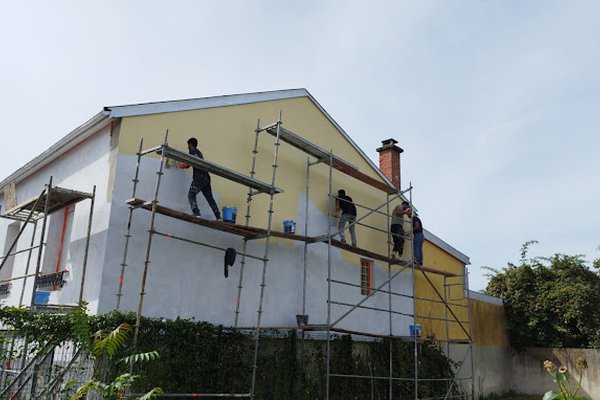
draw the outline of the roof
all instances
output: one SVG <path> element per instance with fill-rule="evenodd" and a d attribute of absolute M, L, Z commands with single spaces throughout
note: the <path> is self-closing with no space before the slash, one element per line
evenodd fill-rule
<path fill-rule="evenodd" d="M 0 182 L 0 190 L 10 182 L 22 180 L 57 158 L 110 123 L 114 119 L 126 117 L 214 108 L 306 97 L 317 107 L 343 136 L 368 163 L 383 181 L 393 186 L 391 182 L 362 150 L 305 88 L 215 96 L 208 97 L 124 105 L 107 106 L 99 113 L 64 137 L 41 154 Z M 425 238 L 466 264 L 469 264 L 469 258 L 430 232 L 426 231 Z"/>

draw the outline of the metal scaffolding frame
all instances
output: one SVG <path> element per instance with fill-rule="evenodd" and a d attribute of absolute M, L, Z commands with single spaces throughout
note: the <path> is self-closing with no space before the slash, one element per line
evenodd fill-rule
<path fill-rule="evenodd" d="M 19 301 L 19 306 L 23 306 L 23 299 L 28 278 L 33 277 L 35 282 L 32 292 L 30 306 L 34 311 L 37 305 L 35 301 L 35 293 L 42 270 L 42 260 L 46 243 L 48 217 L 55 212 L 64 208 L 89 199 L 90 203 L 82 267 L 82 274 L 78 301 L 79 305 L 83 300 L 84 286 L 88 260 L 89 247 L 95 200 L 96 186 L 94 185 L 91 193 L 87 193 L 54 186 L 52 175 L 40 195 L 19 204 L 9 209 L 0 217 L 21 222 L 22 224 L 17 235 L 9 247 L 8 251 L 1 258 L 0 271 L 10 258 L 22 253 L 28 252 L 25 274 L 20 276 L 16 276 L 0 281 L 0 284 L 6 284 L 18 280 L 24 280 Z M 14 251 L 20 239 L 29 224 L 33 224 L 31 239 L 29 247 L 21 250 Z M 31 260 L 34 250 L 37 250 L 35 269 L 34 273 L 29 272 L 31 265 Z M 35 246 L 37 227 L 40 220 L 42 224 L 39 239 L 39 243 Z"/>
<path fill-rule="evenodd" d="M 330 378 L 375 379 L 388 381 L 388 398 L 393 399 L 393 383 L 397 381 L 414 381 L 414 399 L 426 400 L 419 397 L 419 383 L 436 379 L 418 376 L 418 350 L 420 341 L 416 327 L 419 320 L 444 321 L 447 337 L 433 341 L 446 344 L 446 351 L 450 357 L 450 346 L 456 344 L 469 345 L 454 379 L 446 379 L 448 390 L 443 399 L 462 398 L 474 398 L 472 345 L 471 340 L 470 306 L 468 294 L 461 299 L 452 299 L 449 280 L 457 278 L 462 279 L 461 285 L 467 289 L 467 273 L 457 274 L 418 265 L 414 258 L 398 260 L 391 255 L 390 204 L 408 194 L 412 205 L 412 184 L 405 190 L 400 190 L 362 172 L 349 163 L 289 130 L 282 127 L 281 111 L 276 122 L 262 127 L 259 119 L 255 131 L 250 177 L 212 162 L 198 158 L 169 147 L 167 129 L 162 145 L 143 150 L 143 141 L 140 142 L 131 197 L 127 202 L 129 210 L 125 234 L 125 244 L 118 287 L 116 309 L 120 307 L 133 216 L 136 209 L 144 209 L 151 212 L 146 245 L 146 251 L 134 335 L 134 347 L 137 343 L 140 328 L 144 297 L 154 235 L 225 251 L 223 247 L 158 231 L 155 225 L 157 214 L 218 230 L 242 237 L 243 243 L 240 265 L 240 272 L 235 302 L 234 329 L 254 331 L 254 351 L 251 386 L 248 393 L 165 394 L 164 397 L 223 397 L 254 398 L 264 298 L 271 237 L 275 237 L 304 242 L 302 302 L 302 315 L 306 315 L 307 258 L 308 246 L 317 243 L 327 243 L 327 323 L 323 325 L 304 325 L 276 328 L 302 331 L 302 339 L 306 331 L 321 331 L 326 333 L 326 399 L 330 399 Z M 239 225 L 203 219 L 159 205 L 159 191 L 166 158 L 187 164 L 248 187 L 244 225 Z M 334 170 L 358 180 L 384 193 L 387 200 L 375 208 L 357 204 L 368 211 L 350 224 L 362 226 L 387 234 L 387 256 L 349 245 L 335 239 L 341 231 L 332 229 L 334 195 L 333 190 Z M 306 162 L 306 195 L 304 235 L 281 232 L 272 229 L 274 196 L 284 191 L 275 187 L 280 142 L 288 144 L 308 155 Z M 331 340 L 335 333 L 390 339 L 388 376 L 380 377 L 338 374 L 331 370 Z M 375 288 L 370 288 L 369 294 L 356 303 L 343 302 L 332 298 L 332 285 L 361 286 L 351 282 L 342 281 L 332 276 L 332 250 L 333 246 L 387 264 L 387 279 Z M 329 173 L 328 234 L 310 237 L 308 211 L 311 168 L 319 164 L 326 165 Z M 243 279 L 246 257 L 262 261 L 262 269 L 256 327 L 239 327 L 239 318 L 243 289 Z M 347 330 L 336 326 L 356 309 L 364 309 L 388 314 L 389 327 L 387 335 Z M 135 198 L 139 178 L 141 158 L 150 154 L 160 155 L 153 199 L 149 201 Z M 262 131 L 275 137 L 271 183 L 266 183 L 255 179 L 259 137 Z M 414 373 L 412 377 L 398 377 L 393 373 L 392 340 L 412 341 L 414 349 Z M 254 195 L 269 194 L 268 220 L 266 229 L 251 226 L 251 203 Z M 414 329 L 411 336 L 394 335 L 392 315 L 412 317 Z M 444 318 L 418 314 L 416 301 L 444 304 Z M 411 272 L 412 294 L 392 291 L 392 281 L 404 272 Z M 393 296 L 412 299 L 412 313 L 393 310 Z M 247 242 L 255 239 L 265 239 L 263 257 L 247 253 Z M 416 290 L 418 273 L 433 290 L 435 298 L 418 296 Z M 386 215 L 387 230 L 365 224 L 363 220 L 373 214 Z M 377 293 L 387 294 L 387 308 L 370 307 L 363 304 Z M 451 394 L 456 382 L 470 380 L 471 394 L 458 396 Z M 471 359 L 470 377 L 462 378 L 458 376 L 469 355 Z M 443 278 L 443 295 L 427 274 L 436 274 Z M 450 324 L 459 326 L 464 334 L 461 338 L 450 338 Z M 332 321 L 332 306 L 348 308 L 340 317 Z M 454 311 L 455 307 L 467 309 L 467 319 L 462 321 Z M 413 228 L 404 236 L 412 249 Z M 399 268 L 393 274 L 392 267 Z"/>
<path fill-rule="evenodd" d="M 42 276 L 43 258 L 47 244 L 47 231 L 48 217 L 57 211 L 73 205 L 85 200 L 90 200 L 82 264 L 82 270 L 77 304 L 81 305 L 84 300 L 84 290 L 87 271 L 88 259 L 96 192 L 95 184 L 91 193 L 87 193 L 64 188 L 53 185 L 52 175 L 39 196 L 23 202 L 9 209 L 0 217 L 20 222 L 21 226 L 17 235 L 11 243 L 7 252 L 1 257 L 0 270 L 4 267 L 10 258 L 23 253 L 27 252 L 27 259 L 25 267 L 25 274 L 8 278 L 0 281 L 0 285 L 8 285 L 17 280 L 23 280 L 18 306 L 23 307 L 28 278 L 33 278 L 34 282 L 32 287 L 30 300 L 28 304 L 31 312 L 38 312 L 67 310 L 73 306 L 62 304 L 36 304 L 36 289 L 50 276 L 59 274 L 62 281 L 62 270 Z M 29 354 L 28 350 L 29 344 L 28 338 L 24 337 L 22 345 L 22 357 L 18 369 L 11 369 L 2 363 L 0 370 L 0 389 L 3 395 L 7 394 L 17 382 L 18 384 L 11 398 L 28 391 L 32 396 L 36 394 L 36 374 L 41 364 L 50 360 L 49 355 L 54 352 L 54 345 L 47 343 L 46 348 L 36 354 Z M 28 248 L 16 251 L 19 240 L 29 225 L 33 226 Z M 11 336 L 8 354 L 12 354 L 18 338 Z M 34 272 L 30 273 L 31 263 L 34 250 L 37 252 Z M 38 224 L 41 220 L 41 230 L 39 234 L 39 242 L 35 246 Z M 4 388 L 8 374 L 14 375 L 12 382 Z M 77 352 L 70 361 L 69 366 L 80 356 Z M 42 393 L 35 398 L 40 398 L 50 387 L 46 387 Z M 53 290 L 57 287 L 52 283 Z"/>

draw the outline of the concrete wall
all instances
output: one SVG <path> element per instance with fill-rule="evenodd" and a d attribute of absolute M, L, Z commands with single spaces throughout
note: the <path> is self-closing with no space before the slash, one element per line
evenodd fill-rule
<path fill-rule="evenodd" d="M 106 237 L 110 207 L 108 200 L 110 192 L 108 183 L 113 164 L 111 160 L 111 136 L 108 128 L 95 134 L 62 157 L 48 164 L 35 174 L 16 184 L 17 203 L 39 196 L 51 175 L 55 186 L 92 193 L 93 185 L 97 185 L 96 199 L 89 254 L 84 298 L 90 301 L 90 310 L 95 313 L 99 293 L 101 272 L 104 262 Z M 79 297 L 81 274 L 90 203 L 87 199 L 77 204 L 69 217 L 69 229 L 59 267 L 70 272 L 64 276 L 67 282 L 63 288 L 52 292 L 49 300 L 50 304 L 76 304 Z M 56 267 L 56 256 L 60 232 L 52 227 L 62 226 L 64 213 L 60 210 L 50 216 L 47 239 L 48 248 L 42 258 L 42 271 L 54 271 Z M 28 252 L 14 256 L 12 272 L 3 271 L 2 277 L 25 275 Z M 19 305 L 24 280 L 14 280 L 12 285 L 10 294 L 2 299 L 3 303 L 9 305 Z M 7 249 L 8 242 L 6 235 L 11 234 L 8 226 L 16 222 L 0 218 L 0 245 Z M 29 224 L 18 243 L 17 251 L 29 247 L 34 225 Z M 23 304 L 28 306 L 31 301 L 33 279 L 29 278 L 26 283 L 23 299 Z M 37 251 L 33 251 L 29 273 L 34 273 L 36 265 Z M 41 228 L 41 219 L 38 224 L 34 243 L 38 245 Z"/>

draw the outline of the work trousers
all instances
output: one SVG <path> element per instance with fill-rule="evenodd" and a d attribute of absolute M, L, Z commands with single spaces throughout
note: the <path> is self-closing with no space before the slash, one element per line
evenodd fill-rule
<path fill-rule="evenodd" d="M 356 221 L 356 216 L 349 214 L 342 214 L 339 220 L 338 229 L 340 232 L 340 237 L 342 242 L 345 242 L 345 226 L 348 221 L 349 225 L 349 229 L 351 238 L 352 245 L 355 246 L 357 245 L 355 230 L 355 226 L 354 222 Z"/>
<path fill-rule="evenodd" d="M 188 200 L 191 207 L 193 211 L 198 209 L 197 199 L 197 195 L 200 191 L 203 194 L 217 219 L 220 218 L 220 213 L 217 205 L 215 200 L 214 200 L 210 183 L 211 182 L 205 183 L 192 182 L 189 189 L 188 194 Z"/>
<path fill-rule="evenodd" d="M 405 240 L 404 237 L 404 233 L 402 224 L 392 224 L 390 228 L 391 233 L 393 242 L 393 251 L 397 252 L 400 257 L 403 253 L 404 244 Z"/>

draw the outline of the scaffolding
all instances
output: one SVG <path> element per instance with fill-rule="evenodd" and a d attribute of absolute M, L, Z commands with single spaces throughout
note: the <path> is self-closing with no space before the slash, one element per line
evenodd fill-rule
<path fill-rule="evenodd" d="M 64 243 L 64 225 L 61 238 L 56 271 L 43 274 L 43 259 L 48 242 L 48 218 L 56 212 L 65 208 L 65 219 L 69 208 L 88 199 L 90 204 L 86 228 L 86 232 L 77 304 L 81 305 L 84 300 L 85 279 L 87 274 L 88 259 L 96 192 L 96 185 L 90 193 L 68 189 L 53 185 L 52 175 L 38 196 L 18 204 L 8 209 L 1 217 L 20 223 L 19 231 L 11 242 L 5 255 L 1 256 L 0 270 L 5 267 L 7 262 L 19 254 L 26 253 L 25 274 L 0 280 L 0 292 L 4 295 L 9 295 L 12 282 L 22 280 L 22 287 L 19 296 L 18 307 L 29 306 L 30 312 L 65 312 L 76 306 L 72 304 L 53 304 L 39 303 L 35 296 L 39 288 L 53 291 L 62 288 L 65 283 L 64 275 L 69 271 L 58 269 Z M 27 337 L 23 338 L 16 337 L 12 332 L 6 331 L 1 334 L 7 340 L 8 354 L 12 355 L 18 347 L 21 353 L 20 360 L 4 360 L 0 368 L 0 398 L 8 395 L 12 398 L 40 398 L 56 389 L 58 384 L 58 375 L 44 386 L 39 387 L 38 376 L 41 368 L 70 368 L 82 362 L 82 352 L 72 343 L 64 342 L 57 345 L 49 342 L 36 354 L 28 352 L 29 342 Z M 28 248 L 16 250 L 20 239 L 29 226 L 33 226 Z M 29 300 L 24 299 L 29 278 L 34 279 Z M 30 272 L 34 251 L 37 251 L 34 271 Z M 38 233 L 38 225 L 41 221 L 41 229 Z M 12 369 L 11 363 L 17 368 Z"/>
<path fill-rule="evenodd" d="M 447 381 L 447 393 L 439 399 L 474 398 L 472 340 L 466 270 L 459 274 L 418 265 L 411 250 L 411 258 L 397 259 L 391 253 L 392 234 L 390 230 L 390 203 L 399 200 L 408 200 L 412 207 L 412 184 L 406 190 L 401 190 L 368 175 L 346 161 L 334 155 L 333 150 L 326 150 L 283 127 L 280 111 L 276 122 L 263 127 L 258 119 L 254 140 L 250 177 L 220 165 L 177 150 L 168 145 L 168 129 L 161 145 L 143 150 L 143 138 L 139 146 L 131 196 L 126 202 L 129 208 L 125 234 L 125 241 L 117 294 L 116 309 L 120 308 L 130 240 L 132 233 L 132 219 L 136 210 L 145 210 L 151 213 L 147 235 L 145 255 L 134 335 L 134 347 L 140 331 L 147 277 L 151 260 L 153 239 L 155 235 L 226 252 L 225 247 L 160 231 L 156 228 L 156 216 L 161 215 L 238 236 L 243 239 L 237 295 L 235 300 L 234 329 L 254 332 L 254 353 L 251 384 L 248 393 L 223 393 L 165 394 L 164 397 L 202 397 L 255 398 L 255 392 L 258 352 L 262 326 L 263 307 L 271 237 L 304 242 L 302 301 L 302 316 L 306 316 L 307 278 L 307 258 L 308 246 L 320 243 L 327 245 L 327 324 L 310 324 L 298 322 L 298 326 L 269 327 L 275 329 L 300 330 L 304 339 L 305 332 L 323 332 L 326 336 L 326 400 L 330 395 L 330 383 L 332 379 L 355 379 L 384 380 L 388 382 L 388 400 L 393 398 L 393 382 L 414 381 L 414 399 L 426 400 L 419 396 L 419 382 L 438 380 Z M 159 204 L 161 180 L 167 159 L 183 163 L 247 187 L 246 210 L 244 224 L 207 220 Z M 368 211 L 349 224 L 362 226 L 387 234 L 387 254 L 381 254 L 334 239 L 344 230 L 331 228 L 335 219 L 333 205 L 336 197 L 333 192 L 333 174 L 334 170 L 359 181 L 385 194 L 386 200 L 374 208 L 355 203 L 355 205 Z M 273 229 L 273 208 L 276 195 L 284 192 L 276 184 L 279 155 L 279 148 L 282 142 L 307 154 L 306 165 L 305 215 L 303 234 L 281 232 Z M 331 343 L 333 335 L 340 333 L 364 337 L 390 339 L 389 356 L 389 372 L 387 376 L 341 374 L 331 370 Z M 376 287 L 369 288 L 369 293 L 355 304 L 333 299 L 332 290 L 333 285 L 361 287 L 357 284 L 337 279 L 332 274 L 332 248 L 339 249 L 387 264 L 387 279 Z M 466 349 L 453 379 L 433 379 L 419 376 L 418 358 L 419 343 L 427 339 L 420 338 L 417 323 L 424 320 L 444 322 L 446 337 L 433 340 L 445 344 L 447 355 L 451 354 L 451 345 L 464 345 Z M 315 236 L 310 236 L 308 211 L 311 168 L 324 164 L 328 169 L 328 233 Z M 239 327 L 239 317 L 243 291 L 243 277 L 248 257 L 262 262 L 258 307 L 255 327 Z M 358 308 L 387 314 L 389 322 L 388 335 L 339 328 L 339 324 Z M 392 340 L 411 341 L 414 346 L 414 376 L 406 377 L 396 376 L 393 370 Z M 160 156 L 152 200 L 136 198 L 142 157 L 153 154 Z M 271 183 L 263 182 L 255 178 L 260 134 L 264 132 L 274 137 Z M 250 225 L 253 197 L 260 194 L 269 195 L 268 216 L 266 229 Z M 410 336 L 394 333 L 392 318 L 395 314 L 412 318 L 413 328 Z M 404 273 L 410 273 L 413 292 L 409 294 L 392 291 L 392 282 Z M 444 305 L 444 316 L 435 316 L 418 314 L 417 302 Z M 394 310 L 392 300 L 395 296 L 412 300 L 412 313 Z M 367 225 L 363 220 L 374 214 L 386 215 L 387 229 Z M 434 298 L 418 296 L 416 290 L 418 275 L 433 290 Z M 387 308 L 368 306 L 364 303 L 378 293 L 387 294 Z M 264 238 L 264 251 L 262 255 L 248 254 L 248 241 Z M 471 382 L 466 394 L 456 395 L 453 391 L 458 382 Z M 433 274 L 443 279 L 443 294 L 428 275 Z M 467 377 L 458 377 L 470 357 L 471 370 Z M 456 325 L 460 328 L 461 338 L 451 338 L 450 329 Z M 332 319 L 333 306 L 346 309 L 337 319 Z M 404 235 L 412 250 L 413 234 L 412 230 Z M 460 320 L 457 309 L 466 309 L 468 318 Z M 452 287 L 462 287 L 460 297 L 453 297 Z"/>

